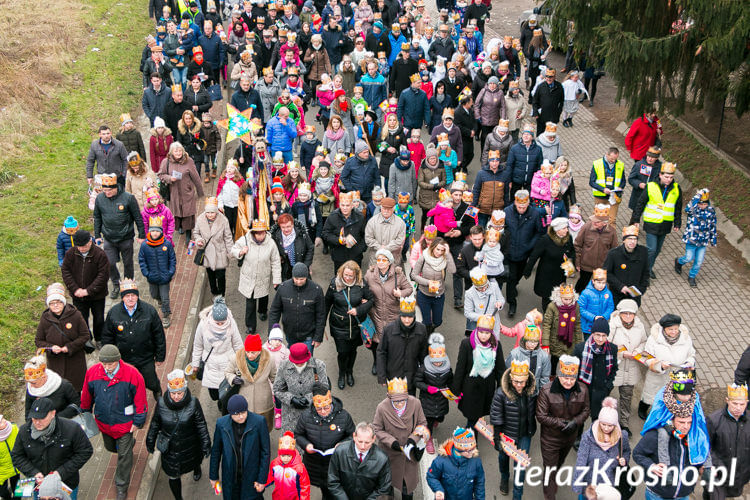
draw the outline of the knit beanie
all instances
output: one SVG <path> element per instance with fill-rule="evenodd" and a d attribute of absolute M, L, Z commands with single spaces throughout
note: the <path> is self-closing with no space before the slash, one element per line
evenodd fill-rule
<path fill-rule="evenodd" d="M 616 399 L 612 397 L 606 397 L 602 403 L 602 407 L 599 414 L 598 419 L 600 423 L 608 424 L 617 426 L 619 422 L 619 418 L 617 408 L 618 403 Z"/>
<path fill-rule="evenodd" d="M 76 247 L 82 246 L 88 243 L 91 239 L 91 235 L 89 231 L 80 229 L 73 234 L 73 242 Z"/>
<path fill-rule="evenodd" d="M 228 316 L 228 309 L 226 305 L 224 297 L 220 297 L 215 298 L 212 308 L 212 318 L 216 321 L 225 321 Z"/>
<path fill-rule="evenodd" d="M 99 356 L 99 362 L 104 363 L 113 363 L 121 360 L 121 356 L 120 351 L 115 345 L 111 344 L 106 344 L 100 349 Z"/>
<path fill-rule="evenodd" d="M 608 321 L 602 317 L 597 317 L 594 321 L 591 328 L 591 333 L 597 332 L 598 333 L 604 333 L 609 335 L 610 329 Z"/>
<path fill-rule="evenodd" d="M 70 500 L 70 496 L 62 489 L 62 481 L 59 473 L 51 473 L 45 477 L 39 487 L 38 493 L 38 497 L 47 498 L 45 497 L 58 498 L 64 500 Z"/>

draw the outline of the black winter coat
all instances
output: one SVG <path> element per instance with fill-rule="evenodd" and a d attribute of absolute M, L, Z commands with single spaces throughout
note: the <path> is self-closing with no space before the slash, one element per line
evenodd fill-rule
<path fill-rule="evenodd" d="M 296 286 L 292 279 L 284 281 L 278 288 L 270 308 L 268 320 L 270 324 L 283 323 L 283 328 L 289 345 L 299 342 L 303 342 L 306 338 L 312 338 L 313 341 L 322 342 L 325 325 L 325 304 L 324 297 L 321 287 L 308 278 L 306 283 L 301 287 Z"/>
<path fill-rule="evenodd" d="M 178 123 L 181 118 L 184 111 L 191 110 L 191 105 L 188 104 L 184 98 L 181 103 L 176 103 L 173 98 L 168 101 L 164 107 L 164 118 L 166 126 L 172 131 L 172 135 L 175 141 L 179 140 L 178 137 L 179 132 L 178 127 Z"/>
<path fill-rule="evenodd" d="M 343 407 L 342 402 L 334 396 L 332 412 L 326 417 L 321 417 L 313 406 L 302 413 L 298 419 L 294 433 L 299 447 L 303 450 L 302 457 L 303 463 L 307 469 L 312 484 L 319 487 L 327 485 L 327 474 L 331 456 L 323 456 L 317 453 L 308 453 L 304 451 L 308 444 L 312 444 L 315 449 L 324 451 L 334 447 L 339 443 L 350 440 L 355 430 L 355 425 L 351 416 Z"/>
<path fill-rule="evenodd" d="M 57 470 L 63 482 L 73 489 L 79 485 L 79 471 L 87 462 L 93 454 L 93 448 L 82 428 L 76 423 L 70 420 L 56 416 L 55 428 L 46 443 L 41 439 L 31 439 L 32 422 L 28 422 L 22 425 L 19 429 L 11 455 L 13 465 L 27 477 L 32 477 L 40 472 L 45 475 Z"/>
<path fill-rule="evenodd" d="M 481 248 L 476 248 L 470 241 L 466 241 L 462 247 L 455 261 L 456 267 L 456 274 L 463 278 L 464 282 L 464 287 L 467 291 L 472 285 L 470 277 L 470 271 L 479 264 L 474 258 L 477 252 L 481 252 Z M 505 247 L 500 246 L 503 250 L 503 254 L 505 254 Z M 507 234 L 507 231 L 502 234 Z"/>
<path fill-rule="evenodd" d="M 52 401 L 58 416 L 64 418 L 72 418 L 78 414 L 77 410 L 69 405 L 75 405 L 80 407 L 80 392 L 77 392 L 68 380 L 62 379 L 59 387 L 52 393 L 43 397 Z M 39 397 L 30 394 L 27 387 L 25 398 L 25 420 L 29 421 L 29 413 L 33 404 Z"/>
<path fill-rule="evenodd" d="M 722 466 L 729 470 L 735 458 L 737 462 L 736 475 L 733 485 L 727 485 L 727 497 L 740 497 L 744 486 L 750 479 L 750 468 L 739 464 L 750 464 L 750 429 L 747 411 L 737 420 L 730 416 L 726 405 L 706 417 L 709 440 L 711 444 L 711 453 L 712 463 L 714 467 Z"/>
<path fill-rule="evenodd" d="M 550 297 L 553 288 L 565 282 L 565 274 L 561 266 L 565 257 L 575 265 L 575 250 L 570 235 L 566 235 L 562 240 L 557 236 L 550 226 L 546 234 L 539 239 L 531 253 L 526 267 L 523 274 L 527 279 L 531 274 L 535 264 L 539 260 L 539 265 L 535 276 L 534 287 L 535 294 L 544 299 Z"/>
<path fill-rule="evenodd" d="M 623 244 L 612 249 L 608 252 L 602 267 L 607 271 L 607 280 L 609 289 L 612 291 L 615 305 L 622 299 L 621 289 L 625 286 L 630 286 L 634 285 L 644 294 L 649 285 L 649 281 L 648 252 L 646 247 L 638 244 L 631 254 L 626 250 Z"/>
<path fill-rule="evenodd" d="M 742 385 L 747 383 L 750 378 L 750 345 L 743 353 L 738 363 L 734 373 L 734 383 L 738 385 Z"/>
<path fill-rule="evenodd" d="M 367 285 L 361 280 L 352 286 L 346 287 L 336 276 L 331 281 L 325 297 L 326 309 L 328 316 L 330 334 L 336 342 L 337 352 L 346 352 L 363 344 L 359 323 L 366 320 L 368 314 L 374 303 L 374 296 Z M 347 313 L 351 306 L 357 310 L 356 319 Z"/>
<path fill-rule="evenodd" d="M 117 346 L 124 361 L 138 367 L 155 362 L 164 362 L 166 353 L 166 343 L 164 331 L 161 320 L 156 309 L 151 305 L 138 299 L 136 310 L 131 318 L 122 302 L 111 307 L 106 318 L 102 335 L 102 343 Z"/>
<path fill-rule="evenodd" d="M 485 378 L 477 376 L 469 376 L 473 367 L 473 352 L 470 342 L 470 338 L 466 337 L 461 341 L 451 390 L 456 396 L 463 394 L 458 406 L 460 410 L 467 419 L 474 420 L 489 414 L 496 387 L 500 385 L 502 375 L 505 371 L 505 359 L 502 349 L 502 345 L 498 342 L 494 370 Z"/>
<path fill-rule="evenodd" d="M 433 394 L 428 393 L 428 385 L 441 389 L 450 387 L 453 380 L 453 374 L 452 369 L 440 374 L 426 372 L 424 362 L 419 367 L 414 378 L 414 386 L 420 390 L 419 397 L 426 418 L 443 418 L 449 411 L 449 401 L 440 391 Z"/>
<path fill-rule="evenodd" d="M 309 268 L 312 264 L 314 253 L 314 245 L 309 236 L 306 229 L 295 219 L 294 226 L 296 236 L 294 244 L 295 262 L 304 262 Z M 292 278 L 292 265 L 289 256 L 283 247 L 281 230 L 278 225 L 274 225 L 271 229 L 271 235 L 277 246 L 281 262 L 281 270 L 282 280 L 285 281 Z"/>
<path fill-rule="evenodd" d="M 197 121 L 202 121 L 202 115 L 210 110 L 212 103 L 208 91 L 202 86 L 197 94 L 196 94 L 190 86 L 184 90 L 184 101 L 192 112 L 192 106 L 197 106 L 198 110 L 193 112 Z"/>
<path fill-rule="evenodd" d="M 331 258 L 335 262 L 344 262 L 348 260 L 353 260 L 360 259 L 366 250 L 365 235 L 365 226 L 366 222 L 363 215 L 354 211 L 353 210 L 347 222 L 338 208 L 327 217 L 323 230 L 323 240 L 329 246 Z M 339 243 L 339 238 L 342 227 L 344 231 L 344 237 L 351 234 L 356 240 L 356 244 L 351 248 L 347 248 L 346 245 Z"/>
<path fill-rule="evenodd" d="M 533 373 L 529 374 L 523 393 L 519 395 L 511 383 L 510 372 L 506 371 L 503 375 L 500 386 L 495 392 L 490 409 L 490 423 L 494 426 L 495 446 L 499 451 L 500 432 L 517 441 L 521 437 L 534 435 L 536 431 L 536 380 Z"/>
<path fill-rule="evenodd" d="M 366 456 L 363 462 L 359 462 L 356 452 L 356 446 L 352 440 L 339 446 L 332 456 L 328 474 L 328 484 L 331 492 L 336 499 L 375 500 L 380 497 L 392 495 L 393 490 L 391 484 L 391 469 L 389 459 L 385 452 L 381 450 L 379 446 L 372 446 Z"/>
<path fill-rule="evenodd" d="M 509 244 L 506 251 L 506 246 L 503 247 L 503 253 L 509 261 L 522 261 L 528 257 L 539 239 L 544 233 L 544 229 L 540 211 L 535 207 L 529 206 L 523 214 L 518 213 L 514 203 L 504 209 L 506 217 L 505 233 L 509 234 Z"/>
<path fill-rule="evenodd" d="M 94 237 L 97 239 L 102 237 L 109 242 L 117 243 L 134 239 L 133 223 L 138 231 L 138 237 L 142 239 L 146 238 L 143 220 L 136 199 L 132 194 L 126 192 L 122 186 L 117 185 L 118 193 L 109 199 L 103 191 L 96 197 L 94 209 Z"/>
<path fill-rule="evenodd" d="M 545 122 L 551 121 L 557 123 L 563 108 L 564 98 L 564 92 L 561 84 L 556 81 L 551 89 L 545 82 L 538 86 L 533 97 L 533 107 L 535 114 L 538 114 L 539 120 Z M 541 113 L 537 112 L 541 107 Z"/>
<path fill-rule="evenodd" d="M 143 141 L 139 131 L 136 128 L 121 132 L 116 135 L 116 139 L 122 142 L 128 154 L 132 152 L 138 152 L 141 158 L 145 161 L 147 157 Z"/>
<path fill-rule="evenodd" d="M 600 402 L 609 394 L 613 387 L 618 365 L 615 360 L 611 371 L 608 376 L 606 369 L 606 352 L 594 355 L 592 363 L 592 373 L 593 375 L 591 384 L 587 384 L 589 389 L 589 394 L 593 401 Z M 574 348 L 573 355 L 582 361 L 585 342 L 579 342 Z M 616 345 L 608 342 L 606 345 L 612 350 L 613 360 L 617 358 Z"/>
<path fill-rule="evenodd" d="M 376 359 L 378 383 L 383 384 L 395 377 L 406 377 L 409 391 L 412 395 L 416 394 L 416 387 L 414 383 L 415 374 L 427 354 L 427 331 L 425 326 L 415 320 L 413 330 L 406 335 L 400 318 L 384 326 L 381 341 L 378 346 Z"/>
<path fill-rule="evenodd" d="M 634 462 L 647 471 L 651 466 L 662 462 L 659 458 L 659 429 L 651 429 L 645 433 L 633 450 L 632 457 Z M 669 459 L 666 465 L 675 468 L 677 473 L 682 475 L 684 470 L 692 467 L 694 478 L 700 475 L 698 469 L 702 464 L 690 465 L 689 451 L 686 444 L 674 437 L 667 435 L 667 446 Z M 675 498 L 690 497 L 695 487 L 695 483 L 687 485 L 676 479 L 673 472 L 665 476 L 666 484 L 661 480 L 648 488 L 655 494 L 662 498 Z M 689 474 L 681 477 L 691 477 Z"/>
<path fill-rule="evenodd" d="M 396 153 L 392 153 L 385 150 L 381 153 L 381 158 L 379 164 L 380 175 L 387 178 L 389 175 L 390 167 L 398 156 L 399 152 L 401 146 L 407 147 L 407 138 L 401 125 L 399 125 L 395 134 L 388 133 L 385 139 L 377 143 L 384 142 L 387 146 L 395 148 Z"/>
<path fill-rule="evenodd" d="M 165 392 L 162 397 L 157 400 L 153 417 L 150 424 L 146 438 L 146 447 L 149 453 L 154 453 L 157 437 L 160 432 L 166 435 L 169 439 L 169 445 L 166 453 L 161 454 L 161 465 L 167 477 L 177 477 L 185 473 L 192 471 L 201 464 L 203 458 L 209 456 L 211 449 L 211 440 L 200 402 L 197 398 L 192 396 L 188 388 L 181 402 L 173 402 L 169 392 Z"/>

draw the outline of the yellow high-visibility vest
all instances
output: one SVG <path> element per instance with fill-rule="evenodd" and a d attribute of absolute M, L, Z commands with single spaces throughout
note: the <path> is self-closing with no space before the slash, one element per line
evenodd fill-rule
<path fill-rule="evenodd" d="M 596 176 L 596 183 L 603 186 L 606 186 L 605 168 L 603 158 L 600 158 L 593 162 L 593 166 Z M 624 163 L 617 159 L 615 166 L 615 176 L 612 183 L 613 187 L 619 186 L 619 181 L 623 178 L 624 172 Z M 604 197 L 608 195 L 601 191 L 592 188 L 592 192 L 594 196 Z"/>
<path fill-rule="evenodd" d="M 666 200 L 663 199 L 662 189 L 657 182 L 649 182 L 647 185 L 648 201 L 643 213 L 643 221 L 651 223 L 661 223 L 665 221 L 674 221 L 675 209 L 675 205 L 680 194 L 679 186 L 675 180 L 674 187 L 668 194 Z"/>

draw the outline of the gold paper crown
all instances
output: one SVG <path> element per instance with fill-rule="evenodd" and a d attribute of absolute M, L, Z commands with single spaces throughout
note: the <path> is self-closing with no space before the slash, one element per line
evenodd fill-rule
<path fill-rule="evenodd" d="M 638 226 L 632 225 L 630 226 L 625 226 L 622 231 L 622 237 L 625 238 L 632 236 L 633 236 L 637 237 L 639 233 L 639 229 Z"/>
<path fill-rule="evenodd" d="M 455 62 L 451 61 L 446 64 L 446 66 L 447 70 L 454 69 L 454 70 L 456 69 L 456 65 Z M 445 108 L 448 109 L 450 108 Z"/>
<path fill-rule="evenodd" d="M 273 76 L 274 74 L 274 72 L 272 68 L 270 67 L 265 67 L 267 68 L 263 68 L 262 72 L 263 76 Z"/>
<path fill-rule="evenodd" d="M 435 225 L 431 224 L 426 226 L 425 226 L 423 231 L 425 239 L 434 239 L 437 235 L 437 228 Z"/>
<path fill-rule="evenodd" d="M 545 128 L 545 132 L 547 133 L 556 134 L 557 130 L 557 125 L 553 122 L 546 122 Z"/>
<path fill-rule="evenodd" d="M 488 160 L 498 159 L 498 161 L 501 157 L 501 155 L 500 150 L 492 149 L 490 149 L 488 153 Z"/>
<path fill-rule="evenodd" d="M 508 35 L 507 35 L 503 37 L 503 42 L 506 43 L 512 43 L 513 39 L 512 36 Z"/>
<path fill-rule="evenodd" d="M 340 193 L 339 196 L 339 202 L 345 202 L 352 203 L 353 201 L 353 193 L 351 192 L 347 192 L 345 193 Z"/>
<path fill-rule="evenodd" d="M 397 196 L 397 200 L 399 204 L 404 203 L 409 203 L 410 199 L 410 194 L 407 192 L 399 192 Z"/>
<path fill-rule="evenodd" d="M 472 97 L 472 93 L 470 88 L 467 86 L 462 90 L 458 98 L 459 102 L 465 99 L 470 98 Z M 465 39 L 460 39 L 463 40 Z"/>
<path fill-rule="evenodd" d="M 462 201 L 470 205 L 473 201 L 473 195 L 472 191 L 463 191 L 462 197 Z"/>
<path fill-rule="evenodd" d="M 710 197 L 710 192 L 708 188 L 703 189 L 699 191 L 700 196 L 699 201 L 702 202 L 708 202 Z"/>
<path fill-rule="evenodd" d="M 173 84 L 171 87 L 171 93 L 173 94 L 178 93 L 182 93 L 182 86 L 179 84 Z"/>
<path fill-rule="evenodd" d="M 495 210 L 491 213 L 490 220 L 490 224 L 497 227 L 504 226 L 506 217 L 504 210 Z"/>
<path fill-rule="evenodd" d="M 168 388 L 174 391 L 179 391 L 186 388 L 186 380 L 184 371 L 178 369 L 171 372 L 168 376 Z M 173 376 L 170 378 L 169 376 Z"/>
<path fill-rule="evenodd" d="M 559 289 L 559 293 L 561 297 L 565 297 L 567 296 L 569 297 L 574 296 L 575 292 L 574 286 L 571 284 L 562 284 Z"/>
<path fill-rule="evenodd" d="M 121 294 L 123 294 L 128 291 L 137 291 L 138 289 L 137 284 L 134 280 L 128 279 L 123 279 L 124 280 L 121 280 L 119 286 Z"/>
<path fill-rule="evenodd" d="M 541 165 L 540 167 L 540 171 L 544 174 L 548 176 L 552 174 L 554 167 L 549 161 L 545 159 Z"/>
<path fill-rule="evenodd" d="M 206 199 L 205 204 L 205 208 L 207 209 L 210 207 L 218 207 L 218 198 L 214 197 L 210 197 Z"/>
<path fill-rule="evenodd" d="M 296 161 L 292 160 L 287 163 L 287 167 L 288 171 L 289 171 L 294 169 L 299 170 L 299 163 Z"/>
<path fill-rule="evenodd" d="M 486 235 L 487 241 L 496 242 L 498 242 L 500 238 L 501 232 L 496 229 L 492 226 L 491 228 L 487 230 Z"/>
<path fill-rule="evenodd" d="M 511 377 L 522 377 L 527 378 L 529 375 L 529 367 L 530 365 L 528 360 L 519 361 L 519 360 L 514 359 L 511 361 L 510 372 Z"/>
<path fill-rule="evenodd" d="M 404 378 L 394 378 L 387 381 L 387 389 L 388 393 L 393 395 L 398 394 L 408 394 L 408 387 L 407 380 L 404 376 Z"/>
<path fill-rule="evenodd" d="M 509 129 L 510 122 L 506 119 L 499 119 L 498 123 L 498 127 L 506 129 L 506 130 Z"/>
<path fill-rule="evenodd" d="M 465 183 L 467 180 L 467 174 L 464 172 L 458 172 L 454 175 L 454 179 L 457 181 L 460 181 Z"/>
<path fill-rule="evenodd" d="M 671 162 L 666 162 L 662 164 L 661 169 L 661 173 L 663 173 L 674 174 L 676 170 L 676 164 L 675 164 Z"/>
<path fill-rule="evenodd" d="M 741 385 L 731 384 L 727 386 L 727 398 L 730 400 L 748 400 L 748 386 L 745 384 Z"/>
<path fill-rule="evenodd" d="M 266 221 L 262 219 L 257 219 L 252 221 L 251 232 L 263 232 L 268 230 L 268 225 Z"/>
<path fill-rule="evenodd" d="M 386 57 L 386 53 L 383 51 L 379 51 L 377 54 L 377 56 L 380 60 L 380 58 L 384 58 Z"/>
<path fill-rule="evenodd" d="M 101 181 L 102 187 L 116 187 L 117 185 L 117 178 L 116 174 L 112 173 L 114 174 L 103 174 L 101 177 Z"/>
<path fill-rule="evenodd" d="M 695 383 L 695 370 L 688 368 L 683 369 L 675 370 L 670 373 L 670 380 L 674 382 L 685 384 L 686 383 Z"/>
<path fill-rule="evenodd" d="M 578 358 L 572 356 L 566 355 L 562 355 L 559 361 L 557 372 L 558 376 L 565 377 L 577 377 L 578 372 L 580 364 Z"/>
<path fill-rule="evenodd" d="M 410 44 L 407 42 L 405 42 L 401 44 L 401 50 L 404 51 L 409 51 L 410 49 Z"/>
<path fill-rule="evenodd" d="M 453 108 L 446 107 L 443 111 L 442 115 L 442 119 L 450 118 L 453 119 L 455 115 Z M 446 136 L 445 140 L 447 140 L 447 134 L 444 133 L 439 135 L 444 135 Z M 441 140 L 438 135 L 438 140 L 440 141 Z"/>
<path fill-rule="evenodd" d="M 509 82 L 509 89 L 518 88 L 520 88 L 520 85 L 518 80 L 513 80 Z"/>
<path fill-rule="evenodd" d="M 450 201 L 452 199 L 450 193 L 442 187 L 439 192 L 439 201 L 442 202 Z"/>
<path fill-rule="evenodd" d="M 530 197 L 529 192 L 526 190 L 520 190 L 518 191 L 517 191 L 514 197 L 515 201 L 519 203 L 520 204 L 524 204 L 529 203 Z"/>
<path fill-rule="evenodd" d="M 280 454 L 284 451 L 291 451 L 295 450 L 296 446 L 296 441 L 294 435 L 291 431 L 284 432 L 284 434 L 280 436 L 279 441 L 278 449 Z"/>
<path fill-rule="evenodd" d="M 607 273 L 606 269 L 598 268 L 593 270 L 592 276 L 592 280 L 606 280 L 607 278 Z"/>
<path fill-rule="evenodd" d="M 488 315 L 480 315 L 477 321 L 477 325 L 476 329 L 479 331 L 494 331 L 495 321 L 495 317 Z"/>
<path fill-rule="evenodd" d="M 607 218 L 609 217 L 610 209 L 610 205 L 608 204 L 596 204 L 594 207 L 594 216 L 597 217 L 603 218 Z"/>
<path fill-rule="evenodd" d="M 470 272 L 470 278 L 473 284 L 477 287 L 481 287 L 485 286 L 488 282 L 487 274 L 482 270 L 480 266 L 475 266 Z"/>
<path fill-rule="evenodd" d="M 330 390 L 324 395 L 313 395 L 313 406 L 316 408 L 324 408 L 332 404 L 332 398 Z"/>
<path fill-rule="evenodd" d="M 535 323 L 530 323 L 525 326 L 524 335 L 524 340 L 531 341 L 540 341 L 541 337 L 541 330 Z"/>
<path fill-rule="evenodd" d="M 414 313 L 416 308 L 416 301 L 413 296 L 409 296 L 400 299 L 400 313 Z"/>
<path fill-rule="evenodd" d="M 289 66 L 287 72 L 289 76 L 298 76 L 299 74 L 299 68 L 295 66 Z"/>
<path fill-rule="evenodd" d="M 555 76 L 556 74 L 556 70 L 552 68 L 548 68 L 545 73 L 546 76 Z M 540 29 L 539 31 L 541 31 Z"/>
<path fill-rule="evenodd" d="M 446 357 L 446 350 L 444 345 L 439 344 L 437 345 L 430 345 L 428 349 L 429 356 L 433 358 L 442 358 Z"/>
<path fill-rule="evenodd" d="M 31 358 L 24 366 L 24 379 L 28 382 L 37 380 L 44 375 L 47 367 L 47 360 L 42 348 L 40 355 L 38 354 Z"/>

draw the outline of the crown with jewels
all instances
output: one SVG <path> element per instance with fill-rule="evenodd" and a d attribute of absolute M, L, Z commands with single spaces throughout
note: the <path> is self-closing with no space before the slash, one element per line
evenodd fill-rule
<path fill-rule="evenodd" d="M 561 285 L 560 286 L 559 293 L 561 297 L 565 297 L 567 296 L 571 297 L 574 296 L 575 292 L 574 287 L 572 284 L 563 284 Z"/>
<path fill-rule="evenodd" d="M 416 308 L 416 301 L 413 296 L 409 296 L 400 299 L 400 313 L 414 313 Z"/>
<path fill-rule="evenodd" d="M 511 361 L 510 372 L 511 377 L 528 377 L 530 364 L 528 360 L 519 361 L 515 359 Z"/>
<path fill-rule="evenodd" d="M 476 329 L 479 331 L 494 331 L 495 321 L 495 317 L 488 315 L 482 315 L 478 317 Z"/>
<path fill-rule="evenodd" d="M 408 394 L 408 387 L 407 380 L 404 376 L 404 378 L 394 378 L 387 381 L 387 388 L 388 394 Z"/>
<path fill-rule="evenodd" d="M 606 280 L 607 278 L 607 273 L 606 269 L 598 268 L 593 271 L 592 276 L 592 280 Z"/>

